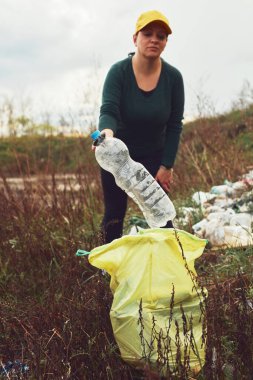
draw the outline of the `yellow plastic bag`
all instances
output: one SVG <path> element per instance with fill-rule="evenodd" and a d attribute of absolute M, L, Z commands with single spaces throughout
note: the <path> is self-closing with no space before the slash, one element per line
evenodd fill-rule
<path fill-rule="evenodd" d="M 165 229 L 149 229 L 140 231 L 136 236 L 125 236 L 110 243 L 96 248 L 89 254 L 89 262 L 95 267 L 106 270 L 111 276 L 110 286 L 114 296 L 110 316 L 115 338 L 119 347 L 123 360 L 137 367 L 141 367 L 146 359 L 154 367 L 163 367 L 163 373 L 166 367 L 173 371 L 179 363 L 186 365 L 188 359 L 190 368 L 201 368 L 204 363 L 205 349 L 203 329 L 204 305 L 203 301 L 206 296 L 206 290 L 198 286 L 193 262 L 202 254 L 206 241 L 181 230 Z"/>

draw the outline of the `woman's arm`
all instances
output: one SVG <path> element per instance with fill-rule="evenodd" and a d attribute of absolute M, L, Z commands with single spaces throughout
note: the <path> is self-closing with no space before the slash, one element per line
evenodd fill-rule
<path fill-rule="evenodd" d="M 167 123 L 164 151 L 162 159 L 162 164 L 159 169 L 157 173 L 155 178 L 166 192 L 170 191 L 171 185 L 173 182 L 173 167 L 178 149 L 180 137 L 182 130 L 182 123 L 184 108 L 184 87 L 182 75 L 179 71 L 175 71 L 177 75 L 174 82 L 172 90 L 172 99 L 171 112 L 170 117 Z"/>
<path fill-rule="evenodd" d="M 180 137 L 182 130 L 182 124 L 184 108 L 184 88 L 183 79 L 181 73 L 177 70 L 172 90 L 171 111 L 170 117 L 167 123 L 164 151 L 162 159 L 162 164 L 167 168 L 172 168 L 174 164 L 179 145 Z"/>
<path fill-rule="evenodd" d="M 119 66 L 120 65 L 116 64 L 112 66 L 107 75 L 104 83 L 102 97 L 102 104 L 100 109 L 99 126 L 99 131 L 105 131 L 106 135 L 111 135 L 115 134 L 120 118 L 120 106 L 122 83 L 122 77 Z"/>
<path fill-rule="evenodd" d="M 162 165 L 161 165 L 155 177 L 155 178 L 157 181 L 166 192 L 169 192 L 171 188 L 171 184 L 173 183 L 173 168 L 168 169 Z"/>

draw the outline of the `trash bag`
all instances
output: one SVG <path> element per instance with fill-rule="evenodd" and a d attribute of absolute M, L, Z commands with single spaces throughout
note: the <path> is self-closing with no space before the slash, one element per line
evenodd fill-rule
<path fill-rule="evenodd" d="M 163 373 L 174 370 L 180 363 L 184 365 L 188 361 L 191 368 L 199 369 L 204 365 L 205 339 L 205 332 L 203 328 L 204 314 L 204 300 L 207 295 L 206 289 L 199 287 L 194 266 L 194 262 L 202 253 L 207 241 L 180 230 L 168 229 L 148 229 L 140 231 L 137 235 L 128 235 L 92 250 L 89 255 L 89 262 L 94 266 L 108 272 L 111 276 L 110 287 L 114 296 L 110 314 L 113 331 L 123 359 L 138 368 L 148 361 L 151 367 L 160 367 Z"/>

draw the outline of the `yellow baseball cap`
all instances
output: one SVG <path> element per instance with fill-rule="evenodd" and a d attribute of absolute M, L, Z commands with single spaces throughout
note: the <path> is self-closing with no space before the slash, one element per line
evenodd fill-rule
<path fill-rule="evenodd" d="M 143 13 L 140 15 L 136 23 L 136 26 L 135 33 L 139 32 L 142 29 L 150 23 L 156 21 L 158 21 L 162 22 L 165 28 L 168 35 L 172 33 L 172 31 L 169 25 L 169 22 L 167 18 L 160 12 L 155 10 L 151 10 Z"/>

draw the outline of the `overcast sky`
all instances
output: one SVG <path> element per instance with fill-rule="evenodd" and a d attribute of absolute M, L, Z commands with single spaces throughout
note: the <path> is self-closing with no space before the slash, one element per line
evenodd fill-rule
<path fill-rule="evenodd" d="M 253 0 L 106 0 L 0 0 L 0 97 L 11 96 L 17 99 L 31 98 L 34 108 L 43 112 L 48 111 L 55 115 L 64 113 L 69 107 L 78 110 L 85 96 L 92 103 L 96 101 L 88 94 L 93 91 L 100 98 L 99 88 L 109 67 L 116 61 L 125 58 L 130 51 L 134 51 L 132 37 L 137 17 L 144 11 L 155 9 L 160 10 L 168 17 L 173 33 L 169 38 L 163 58 L 176 67 L 182 72 L 185 82 L 186 98 L 185 117 L 190 117 L 196 114 L 197 95 L 200 95 L 214 106 L 218 112 L 229 108 L 231 103 L 237 97 L 246 79 L 253 87 L 253 50 L 252 46 L 253 30 Z"/>

